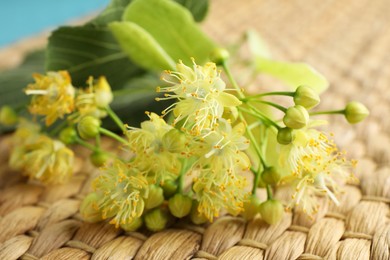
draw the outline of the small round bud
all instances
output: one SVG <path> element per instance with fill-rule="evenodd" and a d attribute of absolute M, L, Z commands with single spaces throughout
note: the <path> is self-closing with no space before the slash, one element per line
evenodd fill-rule
<path fill-rule="evenodd" d="M 193 223 L 197 225 L 203 224 L 207 222 L 209 220 L 204 215 L 199 213 L 198 208 L 199 203 L 197 201 L 193 201 L 191 210 L 190 214 L 190 218 Z"/>
<path fill-rule="evenodd" d="M 101 123 L 101 121 L 97 118 L 90 116 L 84 116 L 80 121 L 77 126 L 78 132 L 81 137 L 85 139 L 87 139 L 95 137 L 99 134 L 99 130 Z"/>
<path fill-rule="evenodd" d="M 75 142 L 77 138 L 77 131 L 73 128 L 75 127 L 68 127 L 60 131 L 59 135 L 59 139 L 64 143 L 67 144 L 71 144 Z"/>
<path fill-rule="evenodd" d="M 17 123 L 19 118 L 18 117 L 18 116 L 14 110 L 14 109 L 9 106 L 2 106 L 0 110 L 0 124 L 6 125 L 7 126 L 11 126 Z"/>
<path fill-rule="evenodd" d="M 294 129 L 299 129 L 307 126 L 307 124 L 309 120 L 309 115 L 307 111 L 304 107 L 299 105 L 294 105 L 296 106 L 290 107 L 288 108 L 285 115 L 283 119 L 283 121 L 287 127 Z"/>
<path fill-rule="evenodd" d="M 291 143 L 293 139 L 292 130 L 291 128 L 286 127 L 284 128 L 279 129 L 277 135 L 277 139 L 278 143 L 283 145 L 287 145 Z"/>
<path fill-rule="evenodd" d="M 228 60 L 229 56 L 230 56 L 228 51 L 226 49 L 222 48 L 217 48 L 213 50 L 210 55 L 210 60 L 216 64 L 217 66 L 221 65 Z"/>
<path fill-rule="evenodd" d="M 192 199 L 188 196 L 184 195 L 177 193 L 179 194 L 175 194 L 172 198 L 170 198 L 168 203 L 169 209 L 172 215 L 178 218 L 181 218 L 188 215 L 190 213 L 192 204 Z"/>
<path fill-rule="evenodd" d="M 142 218 L 134 218 L 131 223 L 124 224 L 120 224 L 120 227 L 124 230 L 128 232 L 132 232 L 137 230 L 138 229 L 142 226 L 143 222 Z"/>
<path fill-rule="evenodd" d="M 100 76 L 98 80 L 96 85 L 95 86 L 95 101 L 97 106 L 103 108 L 109 105 L 113 100 L 113 94 L 111 90 L 111 88 L 109 84 L 104 76 Z"/>
<path fill-rule="evenodd" d="M 146 227 L 151 231 L 156 232 L 164 229 L 166 226 L 169 218 L 168 213 L 160 208 L 157 208 L 151 211 L 150 211 L 145 215 L 144 219 Z"/>
<path fill-rule="evenodd" d="M 172 153 L 178 153 L 182 152 L 185 148 L 186 142 L 186 138 L 185 134 L 174 128 L 165 133 L 162 139 L 162 144 L 165 149 Z"/>
<path fill-rule="evenodd" d="M 250 220 L 254 218 L 259 212 L 259 206 L 261 203 L 260 199 L 258 198 L 254 195 L 252 195 L 249 200 L 245 201 L 244 204 L 244 210 L 241 214 L 246 220 Z"/>
<path fill-rule="evenodd" d="M 102 166 L 108 161 L 109 157 L 109 155 L 108 154 L 101 151 L 95 151 L 90 155 L 90 159 L 93 165 L 97 167 L 101 167 Z"/>
<path fill-rule="evenodd" d="M 98 222 L 102 220 L 103 220 L 102 215 L 98 207 L 97 203 L 99 199 L 99 195 L 96 193 L 90 193 L 89 195 L 85 197 L 80 206 L 80 212 L 82 216 L 84 221 L 92 223 Z"/>
<path fill-rule="evenodd" d="M 306 108 L 306 109 L 310 109 L 318 105 L 320 101 L 320 97 L 319 96 L 312 88 L 305 86 L 299 86 L 296 90 L 293 98 L 295 105 L 300 105 Z"/>
<path fill-rule="evenodd" d="M 265 183 L 272 185 L 276 185 L 280 180 L 281 178 L 281 174 L 277 171 L 275 167 L 268 167 L 263 171 L 261 176 Z"/>
<path fill-rule="evenodd" d="M 156 185 L 149 185 L 149 194 L 147 199 L 146 200 L 145 205 L 145 209 L 151 209 L 160 206 L 163 202 L 164 201 L 163 190 L 162 188 Z"/>
<path fill-rule="evenodd" d="M 349 102 L 346 106 L 344 113 L 347 120 L 350 124 L 355 124 L 360 122 L 366 118 L 369 114 L 369 111 L 362 103 L 354 101 L 353 102 Z"/>
<path fill-rule="evenodd" d="M 164 196 L 165 198 L 169 198 L 173 196 L 176 193 L 178 186 L 176 182 L 172 180 L 166 180 L 162 185 L 163 190 L 164 192 Z"/>
<path fill-rule="evenodd" d="M 224 110 L 222 117 L 226 119 L 231 121 L 232 123 L 236 121 L 238 117 L 238 111 L 237 107 L 231 106 L 227 107 L 225 107 Z"/>
<path fill-rule="evenodd" d="M 272 199 L 264 202 L 259 206 L 259 210 L 263 220 L 270 225 L 278 223 L 282 218 L 284 213 L 284 209 L 282 204 L 281 202 L 277 200 Z"/>

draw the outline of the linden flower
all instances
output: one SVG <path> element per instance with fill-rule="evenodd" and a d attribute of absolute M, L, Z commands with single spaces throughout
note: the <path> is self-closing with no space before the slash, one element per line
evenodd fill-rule
<path fill-rule="evenodd" d="M 95 205 L 102 215 L 103 219 L 113 217 L 113 219 L 109 222 L 116 225 L 115 226 L 131 224 L 133 221 L 141 216 L 144 210 L 145 202 L 144 200 L 148 197 L 148 183 L 146 178 L 143 173 L 136 168 L 131 167 L 120 160 L 116 160 L 111 167 L 104 168 L 105 172 L 94 180 L 93 185 L 96 192 L 101 195 Z"/>
<path fill-rule="evenodd" d="M 183 128 L 189 129 L 191 134 L 198 136 L 203 129 L 213 129 L 223 114 L 225 107 L 234 107 L 240 105 L 241 101 L 231 94 L 224 92 L 226 90 L 224 81 L 220 78 L 220 72 L 218 71 L 215 63 L 208 62 L 203 66 L 199 66 L 194 62 L 192 69 L 181 62 L 177 64 L 177 72 L 167 71 L 163 80 L 174 85 L 170 87 L 158 88 L 156 92 L 165 92 L 165 98 L 157 98 L 157 100 L 172 99 L 178 99 L 178 101 L 163 111 L 163 114 L 173 111 L 175 117 L 174 124 L 184 119 Z"/>
<path fill-rule="evenodd" d="M 25 91 L 26 95 L 33 95 L 29 109 L 30 113 L 38 115 L 46 116 L 45 122 L 47 126 L 51 125 L 59 118 L 63 118 L 67 114 L 71 113 L 74 109 L 74 102 L 75 90 L 71 83 L 71 79 L 69 73 L 66 71 L 61 71 L 57 72 L 48 72 L 46 76 L 39 74 L 34 74 L 35 83 L 28 85 Z"/>
<path fill-rule="evenodd" d="M 246 181 L 244 177 L 231 174 L 229 175 L 224 172 L 220 173 L 213 169 L 208 168 L 202 170 L 198 178 L 194 179 L 193 191 L 195 192 L 198 202 L 198 212 L 212 222 L 214 217 L 218 217 L 222 209 L 226 209 L 231 215 L 236 215 L 243 211 L 244 202 L 248 196 L 248 192 L 245 191 Z M 216 180 L 213 176 L 220 176 Z"/>
<path fill-rule="evenodd" d="M 83 90 L 79 90 L 75 103 L 76 109 L 78 112 L 74 121 L 78 121 L 82 117 L 88 115 L 99 118 L 104 118 L 107 114 L 104 109 L 113 101 L 113 96 L 110 85 L 108 83 L 105 77 L 101 76 L 94 85 L 94 79 L 91 76 L 88 80 L 89 87 Z"/>
<path fill-rule="evenodd" d="M 294 189 L 290 206 L 294 205 L 309 215 L 314 215 L 317 211 L 319 206 L 317 202 L 316 195 L 325 195 L 331 199 L 336 205 L 340 204 L 335 194 L 340 192 L 339 185 L 344 182 L 349 178 L 354 178 L 349 169 L 355 165 L 356 161 L 347 161 L 339 151 L 333 141 L 329 140 L 325 134 L 313 129 L 297 130 L 295 138 L 291 144 L 284 146 L 281 152 L 280 162 L 281 166 L 290 171 L 290 175 L 283 180 L 291 183 L 291 185 Z"/>
<path fill-rule="evenodd" d="M 69 180 L 73 172 L 74 153 L 61 142 L 43 135 L 39 135 L 35 140 L 25 144 L 17 154 L 18 155 L 12 154 L 11 159 L 11 166 L 13 161 L 21 160 L 23 164 L 16 165 L 23 169 L 30 178 L 39 180 L 44 183 L 51 184 L 63 183 Z"/>
<path fill-rule="evenodd" d="M 131 164 L 143 171 L 148 172 L 149 177 L 153 178 L 157 182 L 162 182 L 166 179 L 175 179 L 179 173 L 181 165 L 177 153 L 171 153 L 164 147 L 163 142 L 164 135 L 168 133 L 173 127 L 169 125 L 157 115 L 153 113 L 148 114 L 150 120 L 141 123 L 141 128 L 131 128 L 126 132 L 131 150 L 137 154 Z"/>

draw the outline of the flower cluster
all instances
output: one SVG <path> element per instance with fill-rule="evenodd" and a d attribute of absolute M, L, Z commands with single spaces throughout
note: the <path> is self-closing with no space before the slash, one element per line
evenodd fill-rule
<path fill-rule="evenodd" d="M 227 87 L 216 64 L 210 61 L 201 67 L 193 59 L 191 67 L 179 62 L 175 71 L 165 71 L 162 77 L 166 85 L 156 88 L 160 96 L 156 101 L 173 100 L 161 114 L 146 112 L 148 119 L 136 127 L 125 125 L 110 107 L 113 97 L 110 86 L 103 76 L 95 80 L 88 78 L 88 88 L 76 90 L 72 85 L 69 74 L 63 71 L 34 76 L 37 83 L 27 86 L 26 94 L 33 95 L 29 109 L 32 114 L 44 116 L 49 133 L 42 133 L 38 126 L 27 121 L 16 118 L 16 113 L 7 106 L 0 111 L 0 121 L 9 124 L 19 121 L 19 126 L 14 135 L 14 148 L 9 162 L 13 168 L 23 170 L 30 177 L 46 183 L 59 183 L 68 180 L 72 174 L 73 152 L 65 145 L 80 144 L 91 150 L 91 161 L 97 166 L 101 166 L 101 174 L 93 182 L 93 191 L 83 201 L 80 211 L 86 221 L 94 222 L 109 219 L 111 223 L 128 231 L 133 231 L 144 225 L 151 231 L 161 230 L 171 223 L 173 218 L 188 218 L 196 224 L 212 221 L 221 214 L 228 213 L 250 219 L 259 214 L 269 224 L 277 223 L 282 217 L 284 209 L 295 208 L 312 217 L 319 209 L 318 196 L 325 197 L 338 204 L 338 197 L 344 182 L 354 178 L 351 170 L 357 162 L 347 159 L 344 153 L 339 151 L 330 135 L 315 129 L 321 122 L 312 118 L 318 114 L 343 114 L 350 123 L 361 122 L 368 114 L 368 110 L 359 102 L 349 102 L 344 109 L 331 111 L 311 111 L 320 101 L 319 95 L 309 86 L 299 86 L 294 92 L 270 92 L 253 95 L 245 95 L 232 76 L 225 61 L 219 63 L 227 74 L 231 87 Z M 128 155 L 123 158 L 102 149 L 100 143 L 101 135 L 105 135 L 121 143 Z M 280 95 L 292 98 L 293 104 L 288 108 L 263 99 L 273 95 Z M 283 111 L 283 119 L 274 119 L 257 107 L 256 102 Z M 273 192 L 280 186 L 286 186 L 291 192 L 290 201 L 281 201 L 273 197 Z M 108 115 L 117 125 L 124 136 L 105 129 L 100 119 Z M 263 202 L 255 195 L 259 186 L 267 189 L 267 199 Z M 251 184 L 247 179 L 247 174 L 254 174 Z M 57 119 L 66 119 L 51 128 Z M 61 140 L 54 139 L 57 135 Z"/>

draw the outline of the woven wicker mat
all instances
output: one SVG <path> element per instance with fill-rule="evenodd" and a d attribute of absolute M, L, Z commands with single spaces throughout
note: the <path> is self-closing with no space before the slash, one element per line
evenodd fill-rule
<path fill-rule="evenodd" d="M 90 181 L 98 173 L 87 163 L 83 163 L 82 154 L 76 165 L 79 172 L 69 184 L 47 188 L 27 182 L 19 174 L 9 170 L 5 161 L 8 153 L 6 136 L 0 139 L 0 259 L 170 259 L 288 259 L 389 259 L 390 229 L 389 219 L 390 187 L 390 122 L 389 118 L 390 106 L 390 6 L 389 0 L 319 0 L 315 1 L 299 0 L 251 0 L 241 1 L 213 0 L 210 16 L 203 26 L 209 34 L 225 43 L 237 40 L 243 31 L 249 28 L 256 28 L 270 44 L 276 57 L 288 60 L 309 62 L 330 79 L 332 88 L 323 97 L 322 108 L 342 107 L 350 99 L 363 101 L 370 109 L 372 114 L 363 124 L 351 127 L 345 123 L 343 118 L 334 119 L 329 127 L 336 135 L 336 142 L 350 153 L 350 157 L 359 159 L 357 174 L 361 184 L 346 186 L 339 208 L 331 204 L 312 221 L 298 215 L 288 214 L 278 225 L 268 226 L 259 218 L 246 223 L 241 218 L 223 217 L 208 226 L 195 226 L 182 222 L 165 231 L 157 233 L 125 233 L 105 223 L 89 224 L 82 222 L 78 213 L 81 198 L 90 190 Z M 9 49 L 12 54 L 9 60 L 23 54 L 30 44 L 20 43 Z"/>

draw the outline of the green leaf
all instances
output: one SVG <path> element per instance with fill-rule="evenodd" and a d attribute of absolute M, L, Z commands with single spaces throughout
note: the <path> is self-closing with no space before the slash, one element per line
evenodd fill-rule
<path fill-rule="evenodd" d="M 257 71 L 268 74 L 282 81 L 287 85 L 294 89 L 301 85 L 305 85 L 311 87 L 319 93 L 320 93 L 327 89 L 329 84 L 325 77 L 309 65 L 305 63 L 292 63 L 272 60 L 264 58 L 256 57 L 256 67 Z"/>
<path fill-rule="evenodd" d="M 86 79 L 90 76 L 98 77 L 105 74 L 113 89 L 121 88 L 121 84 L 134 75 L 138 75 L 144 71 L 134 64 L 128 59 L 127 54 L 123 52 L 110 31 L 105 28 L 86 27 L 61 27 L 53 32 L 49 39 L 49 42 L 47 47 L 46 70 L 68 70 L 72 77 L 72 81 L 75 86 L 84 86 Z"/>
<path fill-rule="evenodd" d="M 132 0 L 112 0 L 108 6 L 96 17 L 87 23 L 87 25 L 90 25 L 98 27 L 106 26 L 108 24 L 115 21 L 120 21 L 124 11 L 127 6 Z"/>
<path fill-rule="evenodd" d="M 197 63 L 201 64 L 207 61 L 210 53 L 215 48 L 215 44 L 202 32 L 193 19 L 191 13 L 180 5 L 170 0 L 134 0 L 127 8 L 124 13 L 123 20 L 135 23 L 147 31 L 175 62 L 181 60 L 186 64 L 192 64 L 191 57 L 195 58 Z"/>
<path fill-rule="evenodd" d="M 255 30 L 248 30 L 245 34 L 246 39 L 248 43 L 251 53 L 256 57 L 267 58 L 271 58 L 271 53 L 266 43 Z"/>
<path fill-rule="evenodd" d="M 160 71 L 158 70 L 165 69 L 175 69 L 175 62 L 171 58 L 150 34 L 141 27 L 134 23 L 128 22 L 114 22 L 109 25 L 109 27 L 118 41 L 123 50 L 125 51 L 134 62 L 145 68 Z"/>
<path fill-rule="evenodd" d="M 175 1 L 188 9 L 192 14 L 195 20 L 195 21 L 199 22 L 203 20 L 206 16 L 208 11 L 209 1 L 207 0 L 175 0 Z"/>

